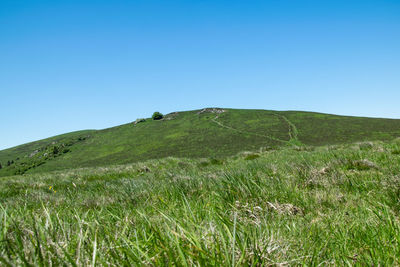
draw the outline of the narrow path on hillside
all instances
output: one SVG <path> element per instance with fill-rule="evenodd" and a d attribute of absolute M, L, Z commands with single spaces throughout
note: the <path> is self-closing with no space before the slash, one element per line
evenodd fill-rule
<path fill-rule="evenodd" d="M 289 132 L 288 132 L 290 140 L 298 140 L 298 131 L 296 125 L 289 120 L 286 116 L 278 114 L 274 114 L 277 116 L 281 118 L 288 124 L 289 128 Z"/>
<path fill-rule="evenodd" d="M 225 125 L 219 121 L 216 120 L 219 118 L 219 115 L 216 115 L 216 117 L 210 120 L 215 123 L 221 127 L 234 131 L 238 132 L 239 133 L 253 135 L 261 137 L 263 137 L 276 141 L 284 143 L 287 143 L 288 141 L 278 139 L 273 137 L 269 135 L 265 135 L 251 132 L 244 131 L 242 130 L 236 129 L 232 127 Z"/>

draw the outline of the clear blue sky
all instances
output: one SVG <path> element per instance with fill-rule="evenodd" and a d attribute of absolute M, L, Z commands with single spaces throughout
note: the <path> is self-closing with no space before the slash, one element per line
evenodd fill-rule
<path fill-rule="evenodd" d="M 123 1 L 119 0 L 97 1 L 75 0 L 0 0 L 0 149 L 67 132 L 84 129 L 100 129 L 133 121 L 138 117 L 150 117 L 153 111 L 167 112 L 195 109 L 209 106 L 285 110 L 302 110 L 353 115 L 400 118 L 400 0 L 374 0 L 275 1 L 231 0 L 189 0 L 185 1 L 159 0 Z"/>

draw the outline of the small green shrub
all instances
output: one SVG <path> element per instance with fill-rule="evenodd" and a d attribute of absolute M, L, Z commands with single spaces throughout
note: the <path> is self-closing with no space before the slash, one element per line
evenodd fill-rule
<path fill-rule="evenodd" d="M 152 119 L 155 120 L 160 120 L 164 117 L 162 113 L 158 112 L 154 112 L 152 116 Z"/>

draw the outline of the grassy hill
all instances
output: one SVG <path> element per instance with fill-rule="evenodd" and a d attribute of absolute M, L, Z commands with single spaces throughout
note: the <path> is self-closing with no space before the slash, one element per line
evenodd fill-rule
<path fill-rule="evenodd" d="M 400 140 L 308 148 L 302 151 L 293 146 L 257 153 L 241 153 L 223 160 L 167 158 L 117 166 L 98 167 L 0 178 L 0 261 L 2 266 L 230 266 L 400 266 L 400 195 L 399 190 Z"/>
<path fill-rule="evenodd" d="M 150 119 L 136 124 L 131 123 L 103 130 L 91 130 L 70 133 L 0 151 L 0 162 L 3 167 L 0 171 L 0 176 L 83 167 L 88 167 L 128 163 L 171 156 L 192 158 L 211 157 L 217 158 L 229 156 L 245 150 L 266 150 L 282 146 L 295 145 L 320 145 L 346 143 L 368 140 L 388 140 L 400 136 L 400 120 L 367 118 L 340 116 L 308 112 L 289 111 L 247 110 L 209 108 L 200 110 L 173 113 L 166 115 L 163 120 L 155 121 Z"/>

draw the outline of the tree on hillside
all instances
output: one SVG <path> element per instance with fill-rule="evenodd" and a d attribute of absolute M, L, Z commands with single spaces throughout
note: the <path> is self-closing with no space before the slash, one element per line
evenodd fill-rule
<path fill-rule="evenodd" d="M 8 159 L 7 164 L 8 167 L 9 165 L 10 167 L 11 163 Z"/>
<path fill-rule="evenodd" d="M 153 113 L 152 118 L 154 120 L 159 120 L 163 118 L 163 114 L 159 112 L 157 112 L 157 111 Z"/>

